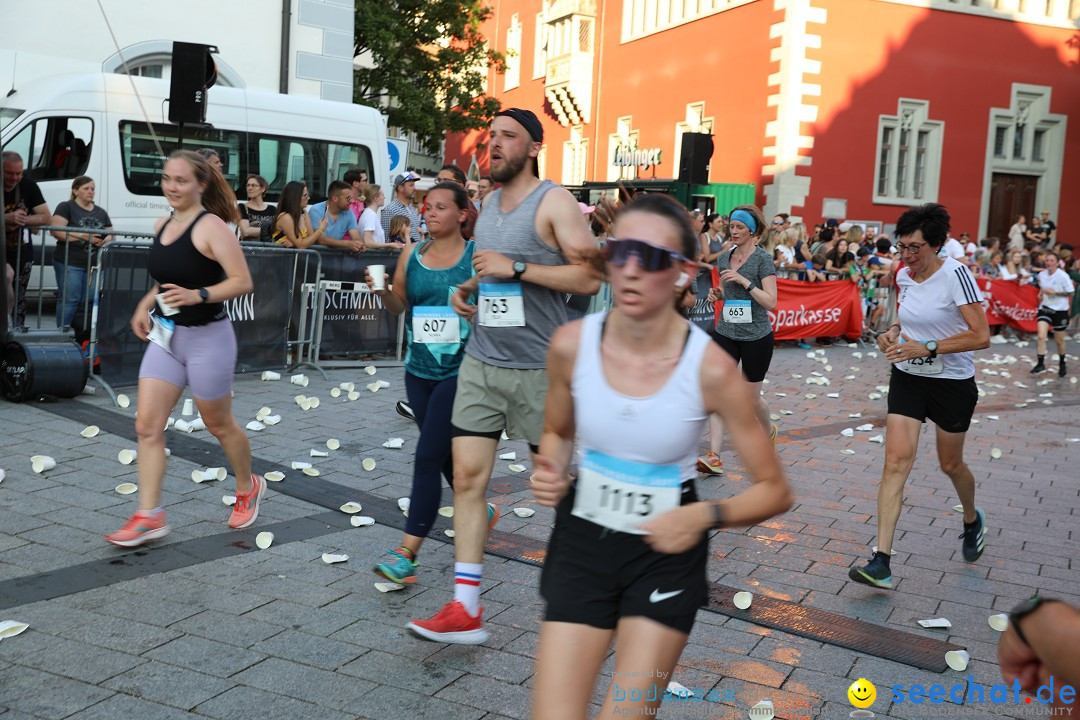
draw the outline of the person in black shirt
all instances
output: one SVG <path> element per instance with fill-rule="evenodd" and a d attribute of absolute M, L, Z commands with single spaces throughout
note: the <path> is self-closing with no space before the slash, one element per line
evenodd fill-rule
<path fill-rule="evenodd" d="M 268 182 L 261 175 L 251 174 L 246 179 L 247 204 L 239 204 L 240 220 L 239 227 L 241 240 L 255 240 L 267 242 L 272 242 L 273 223 L 277 213 L 275 206 L 265 201 L 265 194 L 268 188 Z"/>
<path fill-rule="evenodd" d="M 236 338 L 223 302 L 251 292 L 253 283 L 241 246 L 227 223 L 238 221 L 235 196 L 223 178 L 200 154 L 181 150 L 170 155 L 162 174 L 162 189 L 174 213 L 157 221 L 147 269 L 156 283 L 138 305 L 132 317 L 131 328 L 139 339 L 151 341 L 140 364 L 136 426 L 138 442 L 139 508 L 120 530 L 105 536 L 110 543 L 129 548 L 169 534 L 163 510 L 158 506 L 166 467 L 164 429 L 170 413 L 188 385 L 207 429 L 218 439 L 236 477 L 236 497 L 228 525 L 233 528 L 249 527 L 257 518 L 266 480 L 251 472 L 251 451 L 247 436 L 231 412 L 231 388 L 237 353 Z"/>
<path fill-rule="evenodd" d="M 37 184 L 23 175 L 23 160 L 17 152 L 5 151 L 2 155 L 5 234 L 7 261 L 17 275 L 15 306 L 15 325 L 20 327 L 24 324 L 26 311 L 26 293 L 33 264 L 32 243 L 23 228 L 48 225 L 52 215 Z"/>
<path fill-rule="evenodd" d="M 108 234 L 97 232 L 75 232 L 66 230 L 51 232 L 58 242 L 53 253 L 53 264 L 59 292 L 56 313 L 57 327 L 71 327 L 77 311 L 87 296 L 89 268 L 93 266 L 97 248 L 101 247 L 109 238 Z M 111 228 L 112 222 L 106 210 L 94 203 L 96 188 L 94 180 L 88 176 L 78 176 L 72 183 L 72 198 L 59 204 L 52 219 L 52 225 L 99 230 Z M 84 322 L 79 326 L 88 331 L 88 323 Z"/>

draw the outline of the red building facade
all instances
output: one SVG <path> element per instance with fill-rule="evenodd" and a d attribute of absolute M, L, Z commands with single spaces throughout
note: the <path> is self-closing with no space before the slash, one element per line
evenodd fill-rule
<path fill-rule="evenodd" d="M 561 183 L 677 176 L 683 132 L 712 132 L 714 143 L 709 182 L 756 183 L 758 203 L 770 214 L 785 211 L 810 223 L 829 216 L 889 226 L 907 206 L 936 200 L 950 207 L 956 232 L 1003 236 L 1018 215 L 1050 210 L 1063 242 L 1080 241 L 1080 97 L 1080 0 L 494 0 L 486 34 L 492 46 L 510 57 L 506 74 L 489 76 L 489 91 L 505 105 L 533 109 L 546 127 L 540 162 L 543 175 Z M 488 169 L 485 131 L 447 137 L 446 158 L 483 175 Z"/>

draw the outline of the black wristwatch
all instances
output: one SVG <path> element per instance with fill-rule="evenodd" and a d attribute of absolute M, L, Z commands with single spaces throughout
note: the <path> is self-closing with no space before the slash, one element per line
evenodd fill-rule
<path fill-rule="evenodd" d="M 1018 636 L 1024 644 L 1030 647 L 1030 644 L 1020 628 L 1019 621 L 1034 612 L 1037 608 L 1046 603 L 1059 601 L 1052 599 L 1044 598 L 1036 595 L 1016 605 L 1009 613 L 1009 622 L 1016 632 Z"/>
<path fill-rule="evenodd" d="M 205 303 L 209 301 L 209 291 L 205 287 L 197 289 L 201 298 L 201 302 Z"/>
<path fill-rule="evenodd" d="M 527 268 L 526 262 L 521 261 L 515 261 L 512 266 L 514 271 L 513 280 L 519 280 Z"/>
<path fill-rule="evenodd" d="M 722 505 L 716 502 L 711 502 L 710 505 L 711 517 L 712 521 L 711 526 L 712 529 L 720 529 L 724 527 L 724 513 Z"/>
<path fill-rule="evenodd" d="M 935 359 L 937 356 L 938 343 L 932 340 L 925 343 L 925 347 L 929 354 L 930 359 Z"/>

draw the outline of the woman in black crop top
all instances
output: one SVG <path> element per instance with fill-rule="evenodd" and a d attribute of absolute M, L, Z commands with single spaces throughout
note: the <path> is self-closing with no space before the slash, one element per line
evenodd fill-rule
<path fill-rule="evenodd" d="M 252 291 L 253 283 L 238 238 L 226 223 L 237 222 L 236 198 L 224 180 L 200 155 L 189 151 L 175 151 L 165 164 L 160 185 L 174 213 L 158 221 L 147 267 L 156 284 L 139 303 L 130 324 L 139 339 L 150 342 L 140 366 L 136 426 L 138 445 L 139 509 L 120 530 L 105 536 L 110 543 L 129 548 L 168 534 L 169 528 L 159 502 L 166 466 L 164 431 L 167 419 L 185 389 L 189 385 L 206 427 L 219 441 L 236 475 L 236 502 L 229 520 L 230 528 L 246 527 L 255 521 L 266 481 L 251 473 L 251 449 L 246 435 L 231 412 L 231 387 L 236 358 L 236 340 L 223 302 Z"/>

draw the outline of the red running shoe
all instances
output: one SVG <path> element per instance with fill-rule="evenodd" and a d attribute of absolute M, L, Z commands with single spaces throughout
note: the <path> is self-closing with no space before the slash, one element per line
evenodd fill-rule
<path fill-rule="evenodd" d="M 483 609 L 474 617 L 468 614 L 461 602 L 454 600 L 449 602 L 434 616 L 427 620 L 413 620 L 405 626 L 418 636 L 434 641 L 455 644 L 481 644 L 488 639 L 489 634 L 483 627 L 481 618 Z"/>

